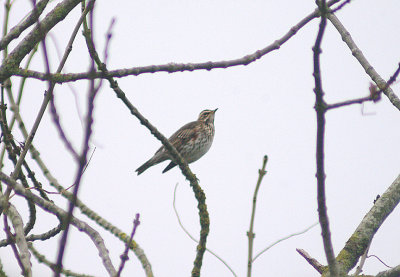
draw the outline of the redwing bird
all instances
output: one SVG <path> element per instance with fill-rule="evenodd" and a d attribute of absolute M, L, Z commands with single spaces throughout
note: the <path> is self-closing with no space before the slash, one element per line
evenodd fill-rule
<path fill-rule="evenodd" d="M 200 113 L 198 119 L 183 126 L 168 139 L 169 141 L 176 149 L 186 161 L 187 163 L 191 163 L 200 159 L 203 155 L 207 153 L 211 146 L 213 141 L 215 131 L 214 126 L 214 119 L 215 113 L 218 109 L 213 110 L 205 110 Z M 172 160 L 168 151 L 162 146 L 155 154 L 152 158 L 135 170 L 139 175 L 152 166 L 160 163 L 166 160 Z M 177 165 L 172 161 L 171 161 L 167 167 L 161 172 L 164 173 Z"/>

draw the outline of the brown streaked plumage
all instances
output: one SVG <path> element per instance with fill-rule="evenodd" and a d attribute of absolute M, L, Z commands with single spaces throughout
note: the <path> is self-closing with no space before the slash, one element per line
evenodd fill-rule
<path fill-rule="evenodd" d="M 176 149 L 180 153 L 187 163 L 191 163 L 197 160 L 207 153 L 211 146 L 213 141 L 215 131 L 214 126 L 214 116 L 217 109 L 213 110 L 205 110 L 201 112 L 197 120 L 186 124 L 173 134 L 168 140 Z M 135 170 L 139 175 L 152 166 L 167 160 L 171 160 L 169 153 L 165 149 L 163 145 L 154 155 L 153 157 L 137 169 Z M 177 165 L 172 160 L 162 173 L 164 173 Z"/>

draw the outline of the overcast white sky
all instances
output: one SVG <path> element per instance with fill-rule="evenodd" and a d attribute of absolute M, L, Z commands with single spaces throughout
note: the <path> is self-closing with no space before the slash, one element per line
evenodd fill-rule
<path fill-rule="evenodd" d="M 223 258 L 239 276 L 245 276 L 247 261 L 247 231 L 249 227 L 252 197 L 263 155 L 268 155 L 267 172 L 259 192 L 255 225 L 255 254 L 282 237 L 304 229 L 317 221 L 315 150 L 316 122 L 315 118 L 312 67 L 312 49 L 319 22 L 316 18 L 278 50 L 249 65 L 226 69 L 168 74 L 160 73 L 126 77 L 118 81 L 132 103 L 167 137 L 187 122 L 194 121 L 202 110 L 219 108 L 215 118 L 216 133 L 213 147 L 203 158 L 190 166 L 199 179 L 206 196 L 211 225 L 207 246 Z M 179 227 L 172 205 L 174 187 L 178 182 L 177 205 L 183 223 L 193 236 L 200 234 L 197 204 L 188 183 L 177 168 L 161 175 L 167 163 L 153 167 L 138 177 L 134 170 L 153 155 L 161 144 L 127 110 L 105 81 L 96 102 L 93 144 L 97 149 L 83 179 L 79 196 L 89 207 L 126 232 L 130 232 L 135 214 L 140 213 L 141 222 L 134 239 L 142 247 L 151 263 L 155 277 L 190 276 L 197 247 Z M 108 68 L 115 69 L 154 64 L 216 61 L 234 59 L 251 53 L 272 43 L 315 9 L 315 1 L 175 1 L 97 1 L 95 13 L 96 46 L 102 51 L 110 19 L 116 17 L 110 49 Z M 399 111 L 384 97 L 378 104 L 365 104 L 363 116 L 359 105 L 328 111 L 326 127 L 326 162 L 328 211 L 335 254 L 339 252 L 371 206 L 377 194 L 382 194 L 400 172 L 400 149 Z M 400 2 L 396 0 L 372 1 L 351 1 L 337 15 L 367 58 L 381 76 L 386 79 L 395 71 L 400 60 Z M 370 80 L 333 27 L 329 24 L 322 46 L 322 81 L 328 103 L 366 96 Z M 279 244 L 257 259 L 253 266 L 253 276 L 292 276 L 305 277 L 320 275 L 294 249 L 301 248 L 326 265 L 319 225 L 307 233 Z M 74 178 L 76 167 L 60 140 L 47 112 L 34 142 L 53 174 L 63 186 L 68 187 Z M 72 228 L 64 262 L 65 267 L 82 273 L 105 276 L 105 271 L 95 248 L 85 235 Z M 373 240 L 370 251 L 391 266 L 400 264 L 398 253 L 400 211 L 396 210 L 386 221 Z M 56 86 L 56 100 L 63 125 L 77 148 L 81 146 L 82 128 L 74 96 L 67 84 Z M 21 108 L 23 118 L 30 130 L 47 85 L 31 79 L 27 85 Z M 67 73 L 88 71 L 89 60 L 82 35 L 78 37 L 66 66 Z M 79 15 L 79 7 L 61 24 L 52 31 L 62 52 Z M 201 276 L 232 276 L 222 263 L 206 252 Z M 0 255 L 5 271 L 11 276 L 17 276 L 20 271 L 9 248 L 0 248 Z M 117 265 L 124 246 L 109 233 L 101 231 L 113 261 Z M 15 0 L 9 26 L 14 26 L 28 11 L 31 1 Z M 144 276 L 144 270 L 132 252 L 126 266 L 124 276 Z M 47 242 L 34 242 L 37 248 L 54 261 L 58 239 Z M 57 225 L 55 217 L 38 218 L 34 233 L 40 233 Z M 84 112 L 87 82 L 74 82 L 80 108 Z M 364 267 L 366 274 L 375 274 L 387 268 L 371 257 Z M 47 42 L 54 72 L 58 61 L 53 41 L 48 37 Z M 48 276 L 48 270 L 33 259 L 35 276 Z M 33 69 L 42 70 L 42 58 L 39 54 L 34 61 Z M 55 201 L 66 207 L 65 201 L 53 195 Z M 15 137 L 22 142 L 22 135 L 15 129 Z M 96 226 L 77 211 L 76 215 Z M 0 18 L 5 14 L 2 0 Z M 398 95 L 399 84 L 392 87 Z M 15 200 L 23 209 L 25 202 Z M 51 190 L 50 186 L 44 182 L 44 188 Z M 14 88 L 20 83 L 14 78 Z"/>

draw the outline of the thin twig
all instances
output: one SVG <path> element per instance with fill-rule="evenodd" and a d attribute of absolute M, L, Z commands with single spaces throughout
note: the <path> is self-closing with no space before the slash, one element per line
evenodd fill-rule
<path fill-rule="evenodd" d="M 335 8 L 329 11 L 331 13 L 335 13 L 343 8 L 343 7 L 351 2 L 351 0 L 347 0 L 345 1 L 340 4 Z"/>
<path fill-rule="evenodd" d="M 369 255 L 365 258 L 369 258 L 373 257 L 380 261 L 382 264 L 388 268 L 392 268 L 390 269 L 394 268 L 388 265 L 384 262 L 379 257 L 375 255 Z"/>
<path fill-rule="evenodd" d="M 180 219 L 180 217 L 178 211 L 176 207 L 176 193 L 178 185 L 178 182 L 175 186 L 174 190 L 173 201 L 173 208 L 178 221 L 178 223 L 184 232 L 188 235 L 190 239 L 196 243 L 199 243 L 199 241 L 192 236 L 189 231 L 185 228 Z M 236 273 L 232 270 L 232 268 L 228 265 L 226 261 L 225 261 L 218 255 L 208 248 L 206 248 L 206 251 L 213 255 L 215 257 L 222 262 L 233 275 L 233 276 L 237 277 Z"/>
<path fill-rule="evenodd" d="M 271 248 L 276 245 L 283 241 L 284 241 L 295 236 L 297 236 L 303 234 L 307 232 L 320 223 L 318 222 L 315 223 L 303 230 L 289 235 L 282 238 L 271 244 L 264 249 L 255 256 L 252 261 L 253 262 L 259 257 Z"/>
<path fill-rule="evenodd" d="M 63 56 L 60 62 L 60 64 L 57 70 L 57 74 L 61 72 L 70 53 L 72 49 L 73 42 L 86 16 L 93 8 L 95 0 L 91 0 L 93 1 L 89 1 L 85 9 L 82 13 L 72 33 L 68 44 L 66 48 Z M 55 105 L 55 100 L 53 95 L 50 100 L 50 109 L 52 117 L 53 122 L 57 129 L 60 136 L 66 147 L 77 161 L 79 160 L 79 155 L 73 147 L 71 141 L 67 137 L 61 125 L 60 119 Z"/>
<path fill-rule="evenodd" d="M 106 35 L 106 42 L 104 50 L 103 59 L 104 63 L 107 64 L 108 59 L 109 55 L 109 51 L 108 50 L 112 36 L 112 30 L 114 26 L 116 20 L 115 17 L 113 17 L 108 28 Z"/>
<path fill-rule="evenodd" d="M 386 84 L 383 88 L 379 89 L 375 85 L 371 83 L 370 85 L 369 92 L 369 96 L 361 98 L 349 100 L 332 104 L 327 104 L 326 110 L 338 108 L 354 104 L 363 104 L 368 101 L 378 102 L 381 98 L 381 94 L 387 89 L 395 82 L 397 78 L 400 73 L 400 62 L 396 70 L 386 83 Z"/>
<path fill-rule="evenodd" d="M 256 208 L 257 194 L 263 178 L 267 172 L 265 169 L 268 160 L 268 156 L 266 154 L 263 158 L 262 166 L 259 170 L 259 176 L 256 185 L 253 197 L 252 206 L 252 210 L 250 224 L 249 231 L 247 232 L 248 240 L 248 249 L 247 270 L 247 277 L 251 277 L 252 272 L 253 254 L 253 247 L 254 239 L 255 235 L 253 231 L 255 215 Z"/>
<path fill-rule="evenodd" d="M 92 159 L 97 148 L 98 147 L 94 147 L 94 148 L 88 160 L 88 161 L 85 166 L 83 170 L 82 174 L 85 172 L 89 165 Z"/>
<path fill-rule="evenodd" d="M 395 82 L 400 73 L 400 64 L 399 62 L 398 67 L 391 77 L 389 79 L 386 84 L 384 88 L 381 89 L 378 93 L 385 91 L 387 88 Z"/>
<path fill-rule="evenodd" d="M 76 89 L 71 82 L 68 82 L 67 84 L 69 89 L 70 89 L 74 97 L 75 102 L 75 106 L 82 128 L 84 128 L 84 121 L 81 109 L 79 100 L 78 93 Z M 62 52 L 61 54 L 60 48 L 58 44 L 58 41 L 55 35 L 52 34 L 54 33 L 49 32 L 48 35 L 51 40 L 53 43 L 59 60 L 61 61 L 62 57 Z M 62 71 L 66 73 L 67 69 L 65 65 Z"/>
<path fill-rule="evenodd" d="M 362 104 L 365 102 L 369 101 L 373 101 L 370 96 L 366 96 L 368 97 L 356 98 L 358 99 L 347 100 L 345 101 L 332 104 L 327 104 L 326 106 L 326 110 L 334 109 L 343 107 L 355 104 Z"/>
<path fill-rule="evenodd" d="M 123 253 L 120 257 L 121 258 L 121 262 L 117 273 L 116 277 L 120 277 L 126 261 L 129 259 L 128 254 L 130 247 L 131 243 L 132 245 L 133 238 L 135 234 L 136 230 L 140 223 L 139 219 L 140 215 L 141 214 L 137 213 L 135 218 L 133 222 L 133 228 L 128 242 Z"/>

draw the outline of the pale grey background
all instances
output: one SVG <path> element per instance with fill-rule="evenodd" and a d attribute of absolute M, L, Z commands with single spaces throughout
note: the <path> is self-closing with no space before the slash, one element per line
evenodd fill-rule
<path fill-rule="evenodd" d="M 259 191 L 255 224 L 255 253 L 282 237 L 305 228 L 317 221 L 315 165 L 315 121 L 311 47 L 314 43 L 319 21 L 315 19 L 278 50 L 249 65 L 226 69 L 168 74 L 161 73 L 132 76 L 119 80 L 120 85 L 134 105 L 167 137 L 188 121 L 195 120 L 201 110 L 219 108 L 215 118 L 216 134 L 213 146 L 207 155 L 191 166 L 206 194 L 211 223 L 207 246 L 226 260 L 240 277 L 246 274 L 247 242 L 252 197 L 263 155 L 269 155 L 268 172 Z M 87 205 L 126 232 L 130 232 L 135 213 L 140 213 L 141 223 L 134 238 L 144 250 L 152 265 L 155 276 L 189 276 L 195 255 L 195 245 L 179 228 L 172 206 L 174 185 L 178 182 L 177 205 L 183 223 L 196 238 L 199 232 L 197 205 L 189 185 L 176 168 L 165 174 L 160 174 L 165 164 L 153 167 L 138 177 L 133 171 L 155 153 L 160 144 L 128 111 L 105 82 L 96 102 L 93 144 L 97 149 L 84 177 L 79 196 Z M 108 68 L 113 69 L 155 64 L 215 61 L 238 58 L 269 45 L 286 33 L 291 27 L 315 9 L 314 1 L 150 1 L 97 1 L 95 15 L 95 28 L 97 48 L 102 51 L 108 26 L 112 17 L 116 17 L 110 49 Z M 382 194 L 399 173 L 399 113 L 385 97 L 377 104 L 366 104 L 364 111 L 373 115 L 362 115 L 359 105 L 328 112 L 326 131 L 327 202 L 334 249 L 337 254 L 371 206 L 376 194 Z M 374 1 L 353 1 L 337 14 L 363 52 L 378 72 L 386 79 L 394 72 L 400 59 L 400 2 L 396 0 Z M 323 41 L 322 70 L 323 85 L 328 103 L 366 96 L 370 80 L 333 27 L 329 25 Z M 253 276 L 318 276 L 317 272 L 294 250 L 302 247 L 322 263 L 326 264 L 319 225 L 306 234 L 281 243 L 260 257 L 253 265 Z M 47 112 L 34 143 L 60 183 L 67 188 L 75 177 L 76 166 L 60 141 Z M 95 248 L 85 235 L 72 228 L 64 261 L 65 268 L 99 276 L 106 275 Z M 370 251 L 392 266 L 399 265 L 399 211 L 395 210 L 375 236 Z M 82 128 L 73 94 L 67 84 L 56 86 L 56 99 L 63 125 L 77 148 L 81 145 Z M 31 79 L 20 110 L 30 129 L 47 85 Z M 88 70 L 89 61 L 83 38 L 79 36 L 66 66 L 67 72 L 82 72 Z M 62 50 L 79 15 L 78 8 L 52 32 Z M 206 252 L 201 276 L 232 276 L 220 262 Z M 20 271 L 9 248 L 0 248 L 0 256 L 7 273 L 15 277 Z M 123 245 L 107 232 L 102 232 L 114 264 L 118 265 Z M 14 3 L 10 26 L 16 24 L 27 12 L 31 1 L 18 0 Z M 144 276 L 144 270 L 131 252 L 124 276 Z M 54 260 L 57 249 L 56 239 L 51 242 L 36 242 L 35 246 Z M 79 105 L 84 114 L 87 83 L 75 82 Z M 34 233 L 47 230 L 57 224 L 55 217 L 40 218 Z M 374 274 L 386 268 L 373 258 L 366 261 L 365 273 Z M 54 71 L 58 62 L 53 40 L 47 39 Z M 35 276 L 47 276 L 48 270 L 34 262 Z M 35 57 L 34 68 L 42 71 L 42 56 Z M 20 133 L 15 131 L 16 138 L 22 140 Z M 4 15 L 3 3 L 0 16 Z M 398 92 L 398 84 L 392 88 Z"/>

